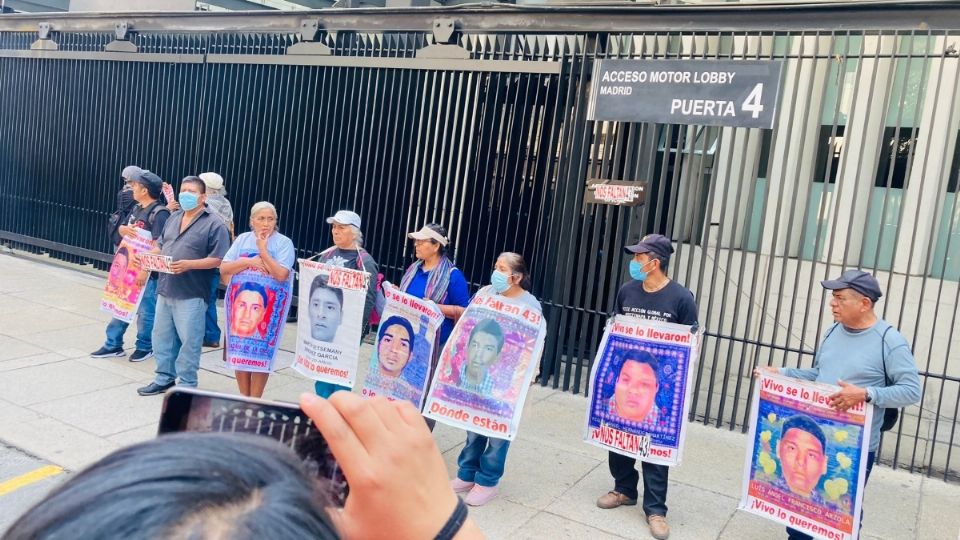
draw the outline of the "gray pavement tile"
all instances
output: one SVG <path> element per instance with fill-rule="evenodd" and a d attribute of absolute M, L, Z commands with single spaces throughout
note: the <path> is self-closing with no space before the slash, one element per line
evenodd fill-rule
<path fill-rule="evenodd" d="M 85 351 L 86 355 L 103 345 L 105 324 L 84 318 L 84 322 L 77 326 L 52 330 L 48 330 L 17 336 L 22 340 L 69 357 L 76 350 Z M 132 345 L 131 339 L 132 335 L 129 330 L 125 341 L 128 345 Z"/>
<path fill-rule="evenodd" d="M 585 476 L 599 467 L 606 471 L 606 463 L 574 453 L 552 448 L 524 439 L 520 439 L 511 444 L 507 457 L 505 472 L 501 482 L 501 495 L 509 500 L 542 510 L 546 508 L 580 481 Z"/>
<path fill-rule="evenodd" d="M 48 351 L 42 347 L 29 343 L 6 334 L 6 329 L 0 326 L 0 336 L 0 362 L 32 356 L 34 356 Z"/>
<path fill-rule="evenodd" d="M 71 329 L 95 323 L 101 326 L 99 339 L 103 339 L 103 323 L 87 315 L 83 315 L 36 304 L 34 306 L 15 312 L 6 312 L 0 313 L 0 326 L 4 334 L 16 337 L 35 344 L 35 340 L 27 339 L 28 336 L 59 330 Z M 94 314 L 99 308 L 95 305 L 90 308 L 89 313 Z M 43 340 L 37 344 L 43 345 Z"/>
<path fill-rule="evenodd" d="M 156 426 L 160 415 L 162 401 L 147 399 L 137 394 L 136 390 L 141 384 L 132 382 L 127 384 L 90 392 L 57 400 L 37 404 L 30 407 L 35 411 L 98 436 L 105 437 L 140 427 L 149 426 Z"/>
<path fill-rule="evenodd" d="M 93 367 L 71 360 L 23 368 L 12 372 L 6 376 L 0 378 L 0 395 L 6 400 L 19 405 L 30 405 L 76 395 L 86 394 L 101 389 L 121 385 L 129 382 L 127 379 Z"/>
<path fill-rule="evenodd" d="M 0 361 L 0 372 L 5 372 L 17 370 L 27 367 L 35 366 L 62 361 L 67 358 L 61 354 L 50 352 L 44 352 L 39 354 Z"/>
<path fill-rule="evenodd" d="M 159 414 L 157 418 L 153 423 L 111 435 L 106 438 L 122 447 L 150 440 L 157 436 L 157 431 L 159 418 Z"/>
<path fill-rule="evenodd" d="M 539 512 L 536 509 L 510 501 L 502 497 L 498 497 L 483 507 L 470 507 L 470 514 L 487 538 L 493 540 L 502 539 L 506 540 L 515 538 L 516 532 L 520 528 Z"/>
<path fill-rule="evenodd" d="M 156 368 L 156 364 L 154 359 L 150 358 L 141 362 L 129 362 L 129 355 L 135 350 L 131 348 L 127 350 L 128 356 L 124 357 L 100 358 L 90 358 L 88 353 L 78 358 L 73 359 L 73 361 L 108 372 L 115 375 L 121 376 L 130 381 L 142 382 L 152 378 Z"/>
<path fill-rule="evenodd" d="M 600 459 L 607 453 L 603 450 L 583 442 L 583 430 L 586 412 L 586 400 L 581 398 L 582 408 L 573 408 L 548 398 L 525 407 L 518 431 L 518 436 L 535 441 L 539 444 L 581 455 L 589 458 Z"/>
<path fill-rule="evenodd" d="M 455 476 L 457 470 L 456 459 L 466 439 L 466 432 L 461 429 L 449 426 L 438 422 L 435 427 L 432 433 L 437 445 L 447 460 L 451 479 Z"/>
<path fill-rule="evenodd" d="M 955 485 L 951 485 L 934 478 L 923 478 L 921 486 L 920 512 L 918 516 L 918 527 L 916 531 L 918 538 L 939 539 L 960 539 L 960 492 Z"/>
<path fill-rule="evenodd" d="M 107 313 L 100 310 L 99 305 L 103 290 L 103 281 L 96 288 L 73 284 L 49 287 L 40 291 L 17 292 L 9 294 L 10 296 L 23 299 L 40 306 L 74 313 L 89 317 L 99 314 L 109 317 Z"/>
<path fill-rule="evenodd" d="M 0 399 L 0 438 L 4 432 L 3 427 L 8 424 L 29 421 L 33 421 L 42 418 L 40 414 L 30 408 L 19 406 L 4 399 Z"/>
<path fill-rule="evenodd" d="M 769 539 L 786 537 L 785 527 L 777 523 L 743 511 L 737 511 L 726 524 L 718 538 L 722 540 Z"/>
<path fill-rule="evenodd" d="M 3 432 L 0 436 L 7 443 L 72 471 L 78 470 L 101 458 L 120 446 L 104 438 L 96 436 L 49 417 L 33 421 L 21 422 L 4 426 Z"/>
<path fill-rule="evenodd" d="M 564 517 L 545 512 L 540 512 L 511 534 L 511 538 L 521 540 L 531 539 L 572 540 L 580 540 L 589 538 L 591 540 L 617 540 L 625 537 L 612 535 L 595 528 L 570 520 Z"/>
<path fill-rule="evenodd" d="M 863 534 L 877 536 L 883 538 L 917 538 L 916 517 L 920 512 L 922 476 L 901 471 L 895 471 L 885 466 L 878 465 L 874 467 L 865 491 L 863 506 L 864 511 Z"/>

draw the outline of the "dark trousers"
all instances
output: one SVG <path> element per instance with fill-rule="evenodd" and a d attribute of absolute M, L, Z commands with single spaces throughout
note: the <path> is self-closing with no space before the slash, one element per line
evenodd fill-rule
<path fill-rule="evenodd" d="M 812 540 L 813 537 L 797 530 L 788 527 L 786 528 L 788 535 L 788 540 Z M 871 473 L 875 458 L 876 452 L 872 451 L 868 453 L 865 477 L 864 482 L 864 489 Z M 861 508 L 860 525 L 862 529 L 863 512 Z"/>
<path fill-rule="evenodd" d="M 644 513 L 648 516 L 655 515 L 666 516 L 667 512 L 666 499 L 667 495 L 669 470 L 668 466 L 643 462 L 641 465 L 643 477 L 644 489 L 642 506 Z M 636 459 L 609 451 L 608 463 L 610 472 L 615 481 L 615 491 L 620 493 L 632 499 L 638 498 L 638 488 L 639 474 L 635 467 Z"/>

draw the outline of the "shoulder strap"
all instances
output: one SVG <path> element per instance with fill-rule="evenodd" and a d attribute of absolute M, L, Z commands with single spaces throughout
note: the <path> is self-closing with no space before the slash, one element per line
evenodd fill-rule
<path fill-rule="evenodd" d="M 885 382 L 885 386 L 890 386 L 892 381 L 890 379 L 887 372 L 885 358 L 886 354 L 885 350 L 886 346 L 886 342 L 885 340 L 887 333 L 893 328 L 889 325 L 882 335 L 881 342 L 881 351 Z"/>

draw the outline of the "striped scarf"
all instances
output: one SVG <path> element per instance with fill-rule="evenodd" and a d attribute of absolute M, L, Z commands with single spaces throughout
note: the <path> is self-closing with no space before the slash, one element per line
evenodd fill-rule
<path fill-rule="evenodd" d="M 428 299 L 440 304 L 445 298 L 449 285 L 451 273 L 455 266 L 451 260 L 445 256 L 440 258 L 439 263 L 433 270 L 429 271 L 424 293 L 424 299 Z M 417 260 L 414 264 L 410 265 L 401 279 L 400 289 L 406 291 L 417 273 L 421 269 L 423 264 L 423 260 Z"/>

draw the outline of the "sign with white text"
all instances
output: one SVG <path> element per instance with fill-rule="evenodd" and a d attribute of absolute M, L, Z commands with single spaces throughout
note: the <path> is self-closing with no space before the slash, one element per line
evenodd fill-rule
<path fill-rule="evenodd" d="M 782 62 L 769 60 L 662 60 L 604 59 L 596 62 L 593 76 L 588 119 L 598 121 L 648 122 L 758 128 L 772 128 L 775 120 L 781 82 Z"/>

